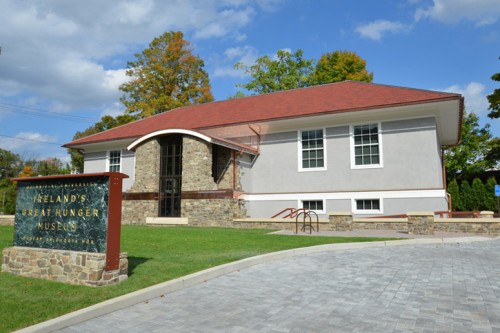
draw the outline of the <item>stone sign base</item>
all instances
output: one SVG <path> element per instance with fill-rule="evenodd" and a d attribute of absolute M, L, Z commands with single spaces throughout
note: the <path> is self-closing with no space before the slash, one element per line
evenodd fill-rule
<path fill-rule="evenodd" d="M 122 282 L 128 278 L 128 262 L 127 253 L 120 253 L 119 269 L 111 271 L 106 271 L 106 254 L 102 253 L 77 252 L 75 251 L 32 248 L 28 247 L 9 247 L 2 250 L 2 271 L 21 276 L 44 279 L 78 285 L 97 286 L 105 286 Z"/>

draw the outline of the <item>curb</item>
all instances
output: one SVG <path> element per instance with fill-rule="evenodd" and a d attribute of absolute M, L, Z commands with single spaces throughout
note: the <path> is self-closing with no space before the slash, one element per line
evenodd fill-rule
<path fill-rule="evenodd" d="M 18 333 L 51 332 L 71 326 L 99 316 L 113 312 L 157 297 L 193 286 L 221 276 L 260 264 L 298 256 L 322 252 L 369 248 L 375 248 L 393 246 L 412 245 L 435 244 L 466 243 L 499 239 L 500 237 L 493 238 L 483 237 L 458 237 L 456 238 L 426 238 L 375 242 L 353 243 L 327 244 L 281 251 L 260 255 L 221 265 L 152 286 L 124 295 L 81 309 L 17 331 Z"/>

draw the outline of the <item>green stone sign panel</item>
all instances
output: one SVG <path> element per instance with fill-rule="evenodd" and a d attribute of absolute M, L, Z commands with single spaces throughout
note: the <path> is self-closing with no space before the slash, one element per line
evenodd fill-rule
<path fill-rule="evenodd" d="M 89 252 L 105 253 L 107 245 L 109 192 L 110 180 L 109 176 L 87 177 L 24 180 L 18 182 L 14 237 L 14 246 L 20 246 Z"/>

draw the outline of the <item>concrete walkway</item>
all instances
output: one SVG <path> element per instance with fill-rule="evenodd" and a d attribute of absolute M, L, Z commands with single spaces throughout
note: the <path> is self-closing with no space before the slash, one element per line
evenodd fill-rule
<path fill-rule="evenodd" d="M 454 238 L 443 243 L 414 245 L 401 245 L 405 242 L 415 243 L 422 240 L 399 241 L 381 246 L 323 251 L 266 262 L 170 293 L 68 327 L 57 332 L 105 332 L 109 331 L 132 332 L 500 332 L 500 239 L 470 242 L 470 238 Z"/>

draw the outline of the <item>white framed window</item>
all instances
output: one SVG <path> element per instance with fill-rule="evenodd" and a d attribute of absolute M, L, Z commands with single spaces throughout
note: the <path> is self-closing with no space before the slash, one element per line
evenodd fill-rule
<path fill-rule="evenodd" d="M 351 159 L 351 168 L 355 169 L 368 168 L 378 168 L 383 167 L 382 148 L 381 123 L 371 123 L 373 124 L 353 125 L 350 126 Z"/>
<path fill-rule="evenodd" d="M 114 150 L 108 152 L 108 160 L 107 158 L 108 164 L 108 168 L 107 168 L 109 172 L 121 172 L 121 150 Z"/>
<path fill-rule="evenodd" d="M 326 170 L 326 141 L 324 136 L 325 130 L 323 129 L 316 129 L 310 130 L 299 131 L 299 171 L 317 171 Z"/>
<path fill-rule="evenodd" d="M 309 210 L 313 211 L 318 214 L 324 214 L 326 213 L 325 208 L 325 201 L 323 200 L 301 200 L 300 203 L 300 208 L 308 209 Z"/>
<path fill-rule="evenodd" d="M 379 214 L 383 213 L 383 203 L 382 199 L 376 198 L 368 198 L 366 199 L 353 199 L 352 205 L 352 209 L 354 213 L 363 214 Z"/>

